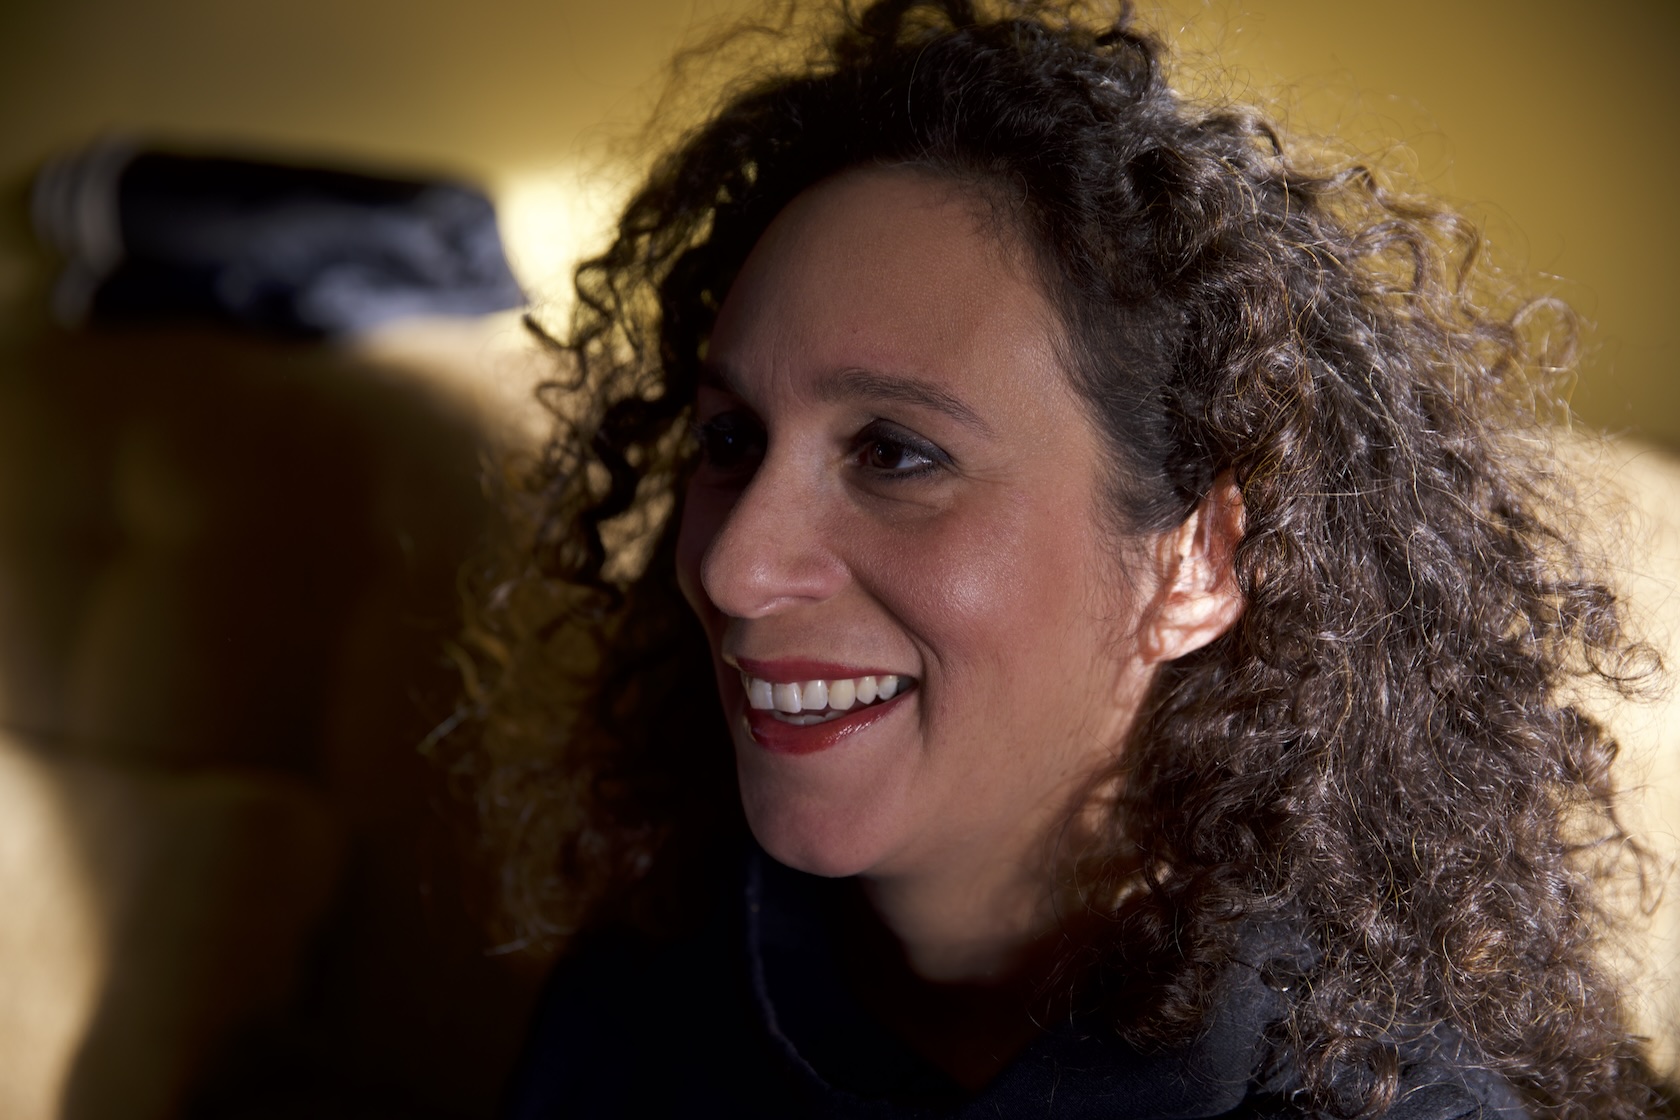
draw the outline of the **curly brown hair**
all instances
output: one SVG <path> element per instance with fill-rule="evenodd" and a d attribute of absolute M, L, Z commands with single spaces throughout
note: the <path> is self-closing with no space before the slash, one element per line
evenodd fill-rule
<path fill-rule="evenodd" d="M 675 585 L 672 548 L 693 442 L 686 430 L 709 332 L 733 278 L 769 221 L 803 190 L 850 167 L 908 165 L 963 183 L 992 200 L 1025 237 L 1068 336 L 1070 374 L 1106 433 L 1116 522 L 1129 534 L 1180 524 L 1224 477 L 1240 489 L 1246 527 L 1233 559 L 1247 609 L 1230 633 L 1162 670 L 1131 736 L 1099 836 L 1078 857 L 1083 895 L 1115 918 L 1101 976 L 1123 1034 L 1144 1045 L 1194 1032 L 1240 920 L 1287 920 L 1316 950 L 1293 992 L 1284 1038 L 1314 1111 L 1344 1115 L 1387 1107 L 1406 1047 L 1451 1028 L 1544 1116 L 1636 1117 L 1658 1108 L 1658 1094 L 1599 954 L 1609 923 L 1600 884 L 1643 856 L 1616 820 L 1611 779 L 1615 743 L 1570 699 L 1583 678 L 1628 691 L 1655 671 L 1654 656 L 1626 636 L 1613 593 L 1589 571 L 1568 521 L 1568 481 L 1549 458 L 1549 379 L 1567 365 L 1575 331 L 1567 309 L 1493 294 L 1475 230 L 1443 207 L 1389 192 L 1373 172 L 1296 157 L 1253 110 L 1190 105 L 1167 84 L 1159 45 L 1121 13 L 1103 17 L 1022 0 L 885 0 L 838 16 L 821 53 L 742 87 L 659 163 L 625 209 L 610 249 L 580 266 L 560 377 L 544 393 L 559 426 L 542 459 L 511 495 L 529 529 L 519 568 L 488 573 L 471 630 L 484 674 L 470 681 L 485 732 L 471 762 L 487 826 L 502 848 L 503 894 L 520 943 L 553 947 L 586 923 L 675 912 L 682 867 L 743 827 L 706 646 Z"/>

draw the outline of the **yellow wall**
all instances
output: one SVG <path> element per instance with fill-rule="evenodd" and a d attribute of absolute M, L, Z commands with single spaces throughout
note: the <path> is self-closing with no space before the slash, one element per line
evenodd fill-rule
<path fill-rule="evenodd" d="M 1575 400 L 1587 420 L 1680 446 L 1680 381 L 1666 327 L 1680 296 L 1675 261 L 1680 229 L 1671 187 L 1680 171 L 1675 119 L 1680 97 L 1668 54 L 1680 39 L 1680 5 L 1668 0 L 1608 0 L 1591 6 L 1552 0 L 1418 0 L 1383 4 L 1330 0 L 1145 0 L 1144 8 L 1170 36 L 1189 23 L 1193 41 L 1229 64 L 1227 84 L 1237 92 L 1286 90 L 1293 121 L 1352 134 L 1368 150 L 1396 139 L 1408 142 L 1428 186 L 1462 202 L 1489 226 L 1508 263 L 1565 278 L 1554 286 L 1598 325 Z M 740 0 L 25 0 L 0 4 L 0 181 L 16 182 L 38 159 L 108 128 L 274 144 L 458 169 L 498 185 L 524 184 L 520 205 L 532 207 L 531 175 L 549 176 L 549 203 L 594 180 L 576 164 L 630 134 L 652 100 L 662 62 L 693 28 L 743 7 Z M 548 277 L 576 247 L 559 245 L 600 214 L 510 217 L 515 251 L 526 273 Z M 0 244 L 0 296 L 29 282 L 14 228 Z"/>

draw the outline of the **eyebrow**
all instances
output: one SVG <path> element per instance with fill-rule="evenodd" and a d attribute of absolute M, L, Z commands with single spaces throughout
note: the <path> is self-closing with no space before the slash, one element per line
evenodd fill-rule
<path fill-rule="evenodd" d="M 817 398 L 825 402 L 868 400 L 894 401 L 935 411 L 983 434 L 992 435 L 994 430 L 973 408 L 956 396 L 936 386 L 909 376 L 887 374 L 855 367 L 823 375 L 817 380 Z M 699 372 L 699 383 L 722 389 L 740 397 L 734 371 L 718 363 L 704 362 Z"/>
<path fill-rule="evenodd" d="M 945 415 L 984 434 L 991 434 L 991 428 L 968 404 L 947 391 L 911 377 L 885 374 L 858 368 L 850 368 L 820 377 L 817 386 L 819 398 L 829 402 L 862 399 L 892 401 L 925 408 Z"/>

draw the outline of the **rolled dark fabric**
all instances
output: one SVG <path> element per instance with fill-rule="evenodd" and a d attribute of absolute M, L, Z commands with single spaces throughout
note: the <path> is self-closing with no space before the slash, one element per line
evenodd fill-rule
<path fill-rule="evenodd" d="M 481 314 L 520 306 L 525 300 L 505 258 L 492 204 L 480 190 L 459 183 L 382 175 L 242 157 L 184 154 L 105 141 L 43 167 L 34 182 L 32 207 L 36 235 L 65 261 L 54 294 L 55 314 L 66 323 L 209 318 L 249 329 L 289 335 L 316 336 L 355 332 L 398 317 L 433 314 Z"/>

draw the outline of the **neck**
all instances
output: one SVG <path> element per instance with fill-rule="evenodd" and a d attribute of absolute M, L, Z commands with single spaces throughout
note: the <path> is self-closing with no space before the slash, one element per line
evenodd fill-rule
<path fill-rule="evenodd" d="M 1003 864 L 950 868 L 945 873 L 868 878 L 861 881 L 862 892 L 878 920 L 897 942 L 907 967 L 918 979 L 939 984 L 998 985 L 1010 982 L 1035 947 L 1056 928 L 1057 917 L 1050 876 L 1045 868 Z"/>
<path fill-rule="evenodd" d="M 971 838 L 964 844 L 929 853 L 903 866 L 860 876 L 858 882 L 876 921 L 892 936 L 908 970 L 918 979 L 932 983 L 989 986 L 1007 983 L 1023 970 L 1034 971 L 1048 948 L 1089 925 L 1085 905 L 1064 885 L 1066 865 L 1060 853 L 1081 848 L 1087 830 L 1101 830 L 1101 820 L 1091 816 L 1106 802 L 1083 785 L 1066 798 L 1046 800 L 1047 810 L 1015 823 L 1009 834 Z"/>
<path fill-rule="evenodd" d="M 849 985 L 862 1005 L 910 1046 L 971 1092 L 986 1084 L 1040 1032 L 1042 1023 L 1055 1020 L 1067 994 L 1049 991 L 1045 983 L 1084 923 L 1058 913 L 1046 870 L 1037 866 L 1026 873 L 971 874 L 923 880 L 903 877 L 859 879 L 858 904 L 842 942 Z"/>

